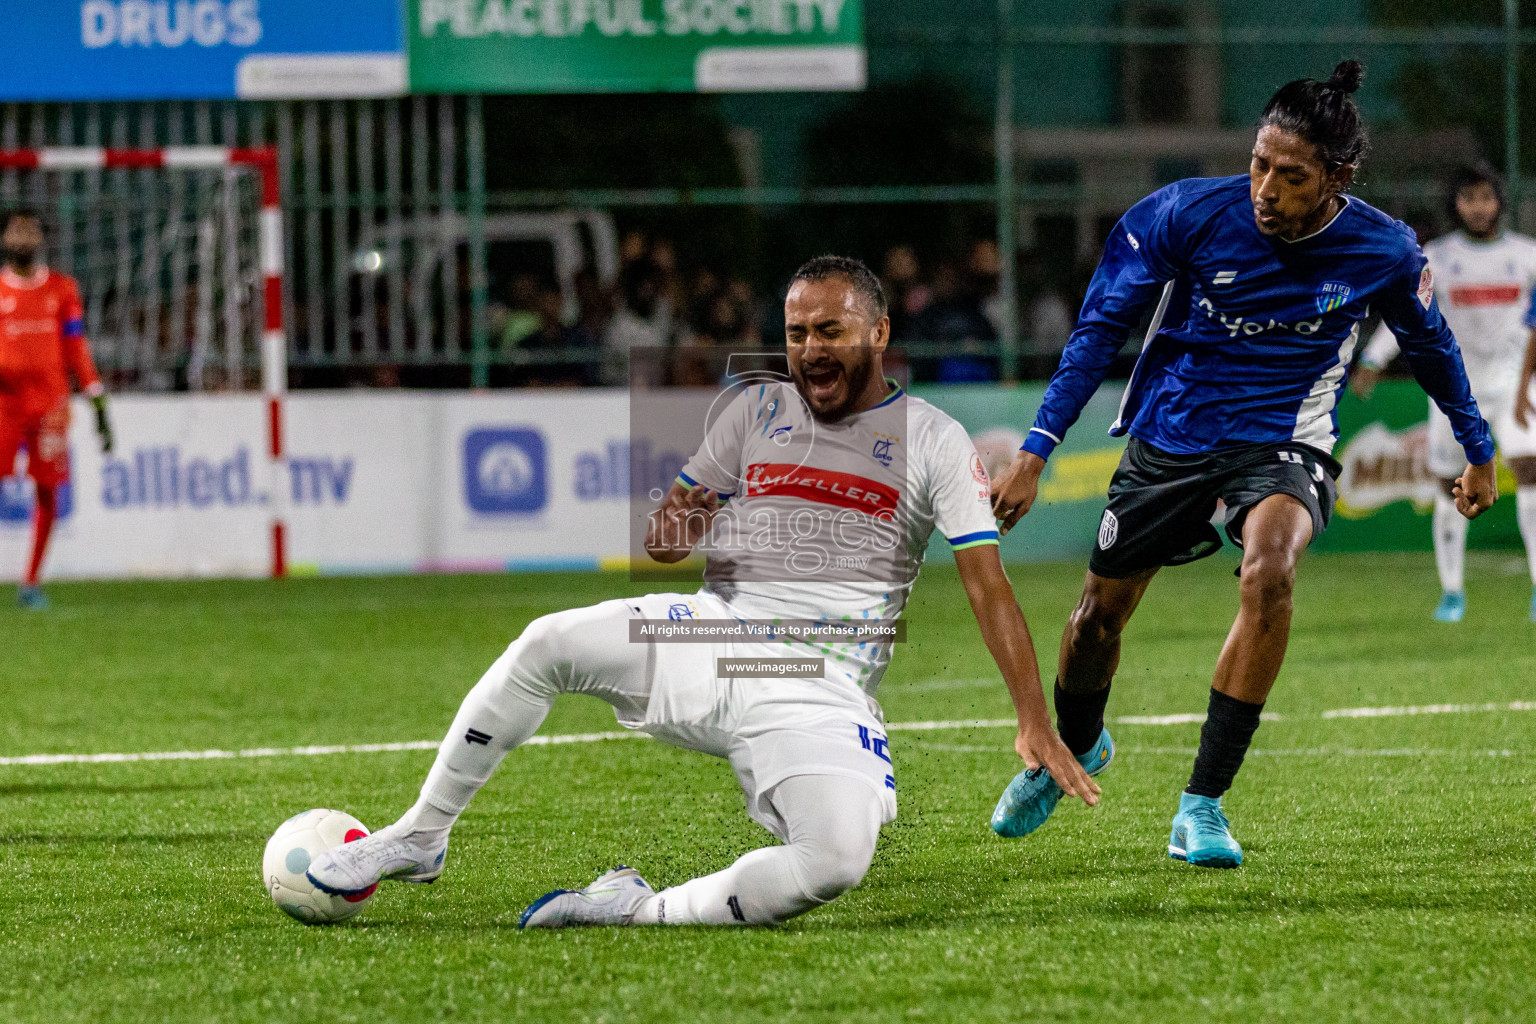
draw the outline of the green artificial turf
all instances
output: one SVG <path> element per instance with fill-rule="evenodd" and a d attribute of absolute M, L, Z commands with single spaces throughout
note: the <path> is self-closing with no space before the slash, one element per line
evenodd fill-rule
<path fill-rule="evenodd" d="M 1248 862 L 1237 872 L 1199 871 L 1166 859 L 1167 827 L 1197 744 L 1199 724 L 1111 726 L 1121 751 L 1097 809 L 1066 805 L 1032 838 L 1001 841 L 986 828 L 993 802 L 1018 768 L 1005 727 L 892 732 L 901 807 L 862 886 L 832 905 L 775 930 L 658 929 L 519 934 L 519 911 L 548 888 L 581 885 L 616 862 L 636 864 L 658 888 L 715 869 L 770 838 L 748 820 L 726 764 L 645 740 L 531 747 L 512 755 L 455 829 L 446 876 L 430 888 L 387 884 L 353 923 L 306 929 L 279 913 L 264 893 L 257 868 L 266 837 L 288 815 L 311 806 L 343 807 L 376 828 L 411 804 L 431 751 L 211 760 L 0 767 L 0 1020 L 248 1021 L 647 1020 L 1370 1021 L 1536 1021 L 1536 712 L 1503 710 L 1376 718 L 1322 717 L 1333 708 L 1536 701 L 1536 627 L 1524 621 L 1530 587 L 1510 555 L 1473 556 L 1467 622 L 1449 627 L 1428 620 L 1437 589 L 1429 556 L 1314 556 L 1302 566 L 1292 650 L 1250 757 L 1227 804 Z M 47 615 L 0 609 L 0 756 L 435 740 L 478 675 L 533 616 L 640 590 L 620 574 L 503 577 L 314 579 L 268 582 L 55 584 Z M 1157 580 L 1128 632 L 1110 716 L 1199 713 L 1237 600 L 1231 560 L 1214 559 Z M 882 698 L 890 722 L 999 719 L 1012 713 L 950 567 L 925 571 Z M 1010 570 L 1049 675 L 1062 625 L 1077 596 L 1082 567 L 1043 565 Z M 559 703 L 543 733 L 613 731 L 611 712 L 587 698 Z"/>

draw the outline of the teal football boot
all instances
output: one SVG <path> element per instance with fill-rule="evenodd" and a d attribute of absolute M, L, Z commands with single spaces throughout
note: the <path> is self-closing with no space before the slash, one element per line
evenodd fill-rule
<path fill-rule="evenodd" d="M 1024 836 L 1038 829 L 1050 816 L 1064 793 L 1044 766 L 1019 772 L 1005 789 L 991 817 L 991 828 L 1000 836 L 1011 838 Z M 1112 763 L 1115 749 L 1107 727 L 1101 733 L 1094 747 L 1076 758 L 1090 776 L 1098 775 Z"/>
<path fill-rule="evenodd" d="M 1536 623 L 1536 591 L 1533 591 L 1529 613 L 1529 618 L 1531 622 Z"/>
<path fill-rule="evenodd" d="M 1443 593 L 1442 597 L 1434 612 L 1435 621 L 1456 623 L 1463 620 L 1466 608 L 1465 592 L 1459 591 L 1452 592 L 1448 591 Z"/>
<path fill-rule="evenodd" d="M 50 602 L 44 593 L 35 585 L 22 585 L 18 590 L 18 606 L 24 609 L 35 611 L 47 611 L 50 607 Z"/>
<path fill-rule="evenodd" d="M 1230 824 L 1222 810 L 1220 799 L 1186 793 L 1181 793 L 1178 813 L 1174 816 L 1168 848 L 1168 857 L 1198 866 L 1218 868 L 1234 868 L 1241 865 L 1243 858 L 1241 847 L 1230 833 Z"/>

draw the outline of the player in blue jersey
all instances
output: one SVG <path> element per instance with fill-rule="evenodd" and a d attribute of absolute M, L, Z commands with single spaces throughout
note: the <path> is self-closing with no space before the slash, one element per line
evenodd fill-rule
<path fill-rule="evenodd" d="M 1353 98 L 1363 69 L 1346 60 L 1325 83 L 1303 78 L 1274 94 L 1261 116 L 1248 176 L 1177 181 L 1134 205 L 1108 239 L 1079 320 L 1021 451 L 993 489 L 994 512 L 1006 532 L 1030 509 L 1047 459 L 1098 387 L 1133 328 L 1151 319 L 1112 434 L 1131 436 L 1110 488 L 1082 597 L 1063 635 L 1055 693 L 1058 730 L 1069 749 L 1095 775 L 1114 757 L 1104 713 L 1125 627 L 1158 569 L 1211 555 L 1223 542 L 1210 520 L 1220 499 L 1226 506 L 1225 533 L 1241 549 L 1241 607 L 1218 661 L 1194 769 L 1173 821 L 1168 855 L 1198 865 L 1235 868 L 1243 859 L 1221 805 L 1249 746 L 1287 648 L 1296 562 L 1327 524 L 1336 498 L 1336 408 L 1363 320 L 1375 310 L 1395 333 L 1416 377 L 1447 417 L 1469 463 L 1454 487 L 1457 509 L 1471 519 L 1497 498 L 1493 440 L 1473 398 L 1455 339 L 1436 306 L 1431 272 L 1410 228 L 1347 194 L 1366 147 L 1363 126 Z M 1002 835 L 1025 835 L 1046 821 L 1060 795 L 1044 768 L 1021 772 L 1000 800 L 992 825 Z"/>

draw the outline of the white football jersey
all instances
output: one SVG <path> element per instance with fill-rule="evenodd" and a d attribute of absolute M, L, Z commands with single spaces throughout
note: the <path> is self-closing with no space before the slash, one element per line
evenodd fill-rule
<path fill-rule="evenodd" d="M 710 426 L 703 444 L 678 477 L 685 486 L 701 484 L 729 498 L 698 548 L 706 554 L 705 589 L 724 600 L 740 618 L 832 621 L 899 618 L 915 581 L 933 531 L 938 529 L 956 550 L 999 541 L 986 472 L 966 431 L 944 412 L 896 387 L 881 405 L 832 424 L 816 420 L 792 383 L 773 381 L 747 384 Z M 889 643 L 835 646 L 822 653 L 845 663 L 851 681 L 872 693 L 891 655 Z"/>
<path fill-rule="evenodd" d="M 1474 393 L 1490 394 L 1511 390 L 1517 380 L 1533 319 L 1531 303 L 1532 286 L 1536 281 L 1536 240 L 1508 230 L 1488 242 L 1472 239 L 1459 229 L 1424 245 L 1438 304 L 1460 347 Z M 1368 366 L 1383 367 L 1397 356 L 1400 347 L 1384 324 L 1371 339 L 1362 360 Z"/>

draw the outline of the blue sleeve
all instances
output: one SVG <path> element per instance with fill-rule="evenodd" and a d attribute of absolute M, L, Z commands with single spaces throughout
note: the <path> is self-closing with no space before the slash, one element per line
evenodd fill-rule
<path fill-rule="evenodd" d="M 1449 420 L 1470 464 L 1483 464 L 1493 457 L 1495 448 L 1489 427 L 1480 414 L 1467 377 L 1459 347 L 1434 298 L 1432 278 L 1422 251 L 1414 244 L 1380 298 L 1380 309 L 1385 323 L 1396 337 L 1416 379 Z"/>
<path fill-rule="evenodd" d="M 1058 368 L 1051 380 L 1023 449 L 1046 459 L 1064 437 L 1104 379 L 1113 360 L 1148 307 L 1158 298 L 1167 281 L 1173 279 L 1184 262 L 1170 228 L 1178 196 L 1177 183 L 1145 198 L 1124 215 L 1107 242 L 1088 290 L 1078 323 L 1065 348 Z"/>
<path fill-rule="evenodd" d="M 1526 312 L 1523 318 L 1524 325 L 1529 328 L 1536 329 L 1536 288 L 1532 288 L 1530 295 L 1530 301 Z"/>

